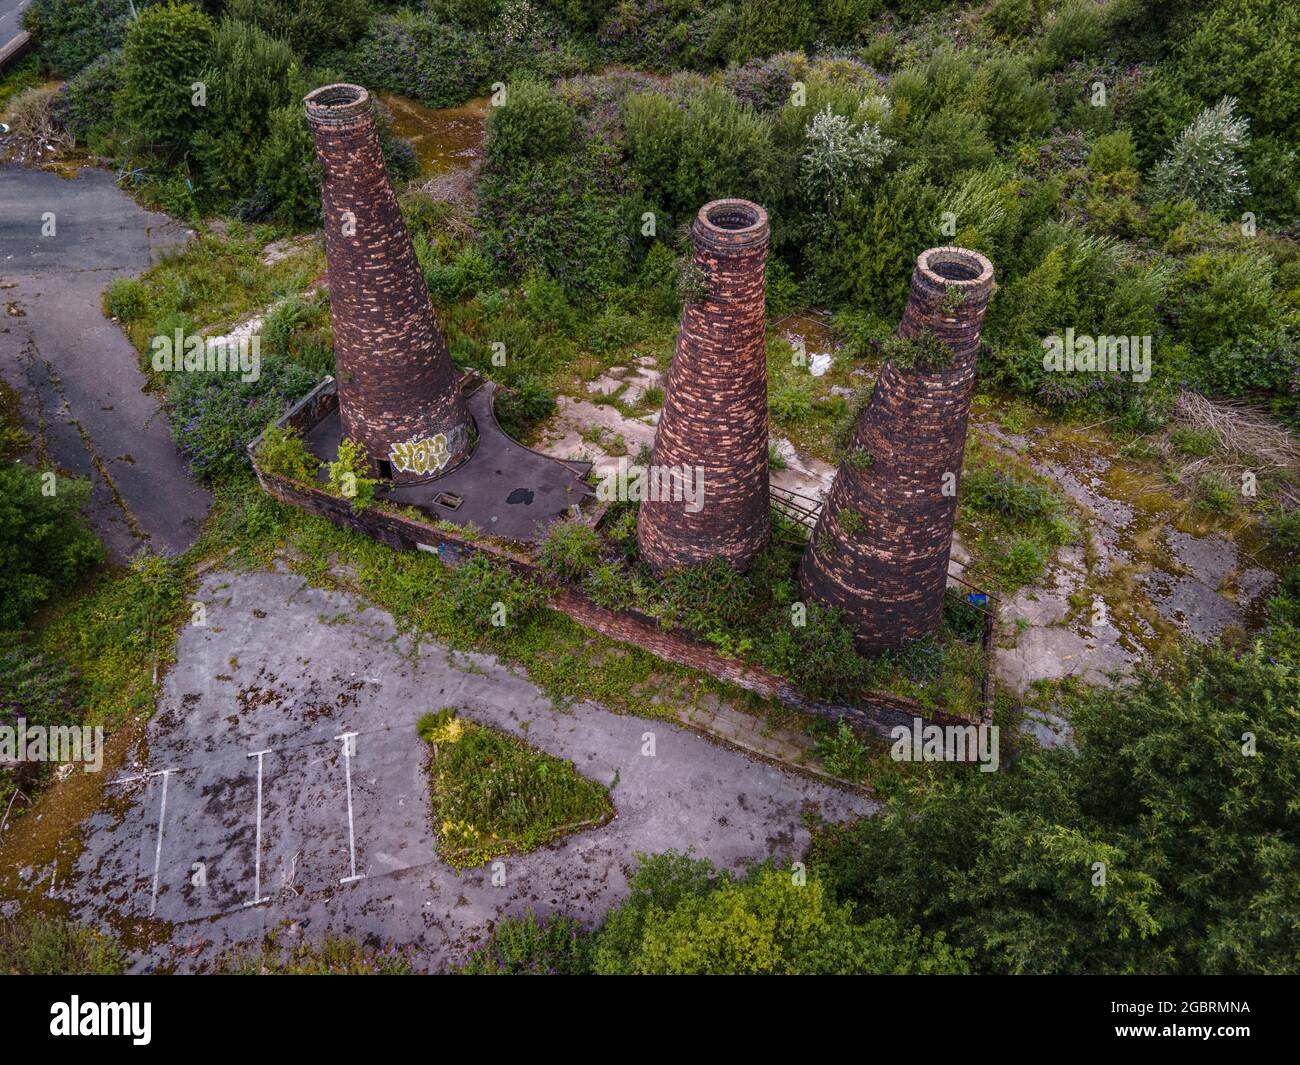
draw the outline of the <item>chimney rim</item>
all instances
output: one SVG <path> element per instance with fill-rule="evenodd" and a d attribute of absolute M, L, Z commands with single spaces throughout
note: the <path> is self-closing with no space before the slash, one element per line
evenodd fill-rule
<path fill-rule="evenodd" d="M 304 104 L 308 120 L 316 125 L 341 125 L 350 123 L 371 115 L 371 101 L 369 91 L 362 86 L 350 83 L 333 83 L 316 88 L 304 97 Z"/>
<path fill-rule="evenodd" d="M 767 211 L 761 206 L 751 201 L 738 198 L 725 198 L 708 202 L 702 206 L 697 214 L 695 229 L 697 238 L 710 246 L 733 247 L 755 244 L 765 241 L 769 233 L 769 220 Z"/>
<path fill-rule="evenodd" d="M 943 246 L 924 250 L 916 259 L 916 269 L 929 283 L 941 289 L 953 288 L 963 290 L 988 288 L 993 284 L 994 269 L 991 260 L 977 252 L 956 246 Z"/>

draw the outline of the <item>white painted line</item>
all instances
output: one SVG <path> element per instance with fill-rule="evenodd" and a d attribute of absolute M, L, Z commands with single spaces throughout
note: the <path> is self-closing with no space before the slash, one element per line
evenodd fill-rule
<path fill-rule="evenodd" d="M 162 770 L 161 775 L 163 780 L 160 810 L 155 855 L 155 864 L 153 876 L 150 915 L 153 916 L 156 910 L 156 906 L 159 881 L 161 853 L 162 848 L 168 781 L 170 774 L 175 770 Z"/>
<path fill-rule="evenodd" d="M 352 740 L 359 734 L 355 732 L 349 732 L 334 737 L 343 741 L 342 751 L 344 756 L 347 787 L 347 800 L 351 875 L 341 879 L 339 883 L 348 883 L 364 878 L 364 874 L 358 875 L 356 869 L 355 839 L 353 806 L 350 767 Z"/>
<path fill-rule="evenodd" d="M 107 782 L 106 786 L 114 786 L 122 784 L 131 783 L 149 779 L 155 776 L 173 773 L 181 771 L 180 767 L 171 769 L 145 772 L 131 777 L 121 778 Z"/>
<path fill-rule="evenodd" d="M 248 753 L 248 757 L 256 757 L 258 761 L 257 766 L 256 842 L 255 847 L 255 876 L 254 891 L 252 900 L 243 902 L 245 907 L 255 906 L 271 900 L 267 897 L 260 896 L 260 881 L 262 830 L 263 761 L 263 757 L 266 753 L 270 753 L 272 749 L 265 749 L 255 752 Z"/>

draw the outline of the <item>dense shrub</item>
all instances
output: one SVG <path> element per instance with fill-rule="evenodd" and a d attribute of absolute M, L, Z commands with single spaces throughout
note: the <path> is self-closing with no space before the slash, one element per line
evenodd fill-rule
<path fill-rule="evenodd" d="M 277 109 L 299 106 L 307 87 L 298 72 L 298 59 L 285 41 L 243 22 L 225 18 L 213 34 L 210 56 L 198 77 L 206 86 L 207 104 L 200 110 L 201 122 L 192 139 L 192 156 L 206 185 L 225 202 L 250 194 L 258 177 L 257 147 L 267 141 L 271 116 Z"/>
<path fill-rule="evenodd" d="M 555 409 L 555 398 L 550 389 L 535 376 L 526 375 L 514 381 L 508 389 L 498 390 L 494 397 L 495 415 L 502 429 L 515 438 L 523 438 L 531 427 L 547 418 Z"/>
<path fill-rule="evenodd" d="M 648 197 L 681 216 L 690 217 L 704 202 L 725 197 L 745 197 L 762 203 L 768 190 L 773 151 L 770 128 L 765 119 L 720 86 L 711 86 L 691 96 L 683 106 L 658 93 L 637 93 L 627 99 L 624 109 L 629 154 Z"/>
<path fill-rule="evenodd" d="M 483 91 L 490 82 L 491 55 L 484 38 L 455 25 L 405 11 L 379 17 L 355 48 L 345 55 L 350 78 L 375 91 L 388 91 L 412 97 L 431 107 L 443 107 L 459 104 Z"/>
<path fill-rule="evenodd" d="M 316 376 L 298 364 L 272 356 L 262 357 L 259 380 L 244 382 L 237 373 L 205 372 L 173 374 L 168 395 L 172 413 L 173 437 L 197 477 L 210 480 L 248 465 L 246 446 L 272 420 L 281 416 L 286 408 L 316 385 Z"/>
<path fill-rule="evenodd" d="M 120 47 L 126 35 L 130 9 L 129 0 L 34 0 L 22 13 L 22 25 L 37 38 L 41 55 L 58 77 L 70 78 L 102 56 Z"/>
<path fill-rule="evenodd" d="M 1238 655 L 1220 648 L 1196 648 L 1159 676 L 1143 671 L 1131 685 L 1084 689 L 1067 704 L 1079 750 L 1060 747 L 1023 756 L 1011 772 L 967 775 L 947 787 L 892 801 L 885 813 L 824 835 L 813 856 L 837 897 L 931 934 L 944 932 L 955 947 L 972 949 L 980 971 L 1050 973 L 1274 973 L 1294 971 L 1300 935 L 1295 922 L 1300 835 L 1287 807 L 1295 793 L 1300 740 L 1292 724 L 1300 687 L 1294 668 L 1269 659 L 1278 649 L 1250 649 Z"/>
<path fill-rule="evenodd" d="M 835 902 L 817 878 L 797 884 L 789 872 L 767 865 L 754 867 L 741 879 L 716 871 L 709 861 L 670 852 L 642 857 L 630 881 L 630 896 L 610 912 L 596 940 L 593 969 L 600 974 L 705 974 L 964 973 L 967 959 L 939 938 L 929 939 L 915 930 L 904 931 L 890 919 L 856 922 L 853 908 Z"/>
<path fill-rule="evenodd" d="M 115 98 L 119 119 L 133 136 L 148 144 L 187 144 L 201 122 L 204 111 L 192 102 L 194 87 L 211 56 L 213 23 L 204 12 L 190 4 L 168 2 L 145 8 L 131 24 L 125 40 L 121 86 Z"/>
<path fill-rule="evenodd" d="M 43 472 L 19 461 L 0 465 L 0 629 L 17 628 L 52 595 L 71 586 L 103 559 L 102 547 L 82 516 L 82 509 L 91 494 L 90 482 Z"/>
<path fill-rule="evenodd" d="M 1154 195 L 1170 199 L 1188 199 L 1207 211 L 1222 211 L 1235 205 L 1249 192 L 1244 166 L 1237 155 L 1248 144 L 1248 121 L 1235 115 L 1236 101 L 1226 96 L 1212 107 L 1205 109 L 1179 136 L 1170 150 L 1151 175 L 1150 186 Z"/>
<path fill-rule="evenodd" d="M 363 35 L 374 10 L 369 3 L 356 0 L 225 0 L 225 13 L 231 18 L 258 27 L 282 40 L 306 62 L 311 63 L 324 53 L 344 47 Z"/>
<path fill-rule="evenodd" d="M 549 159 L 572 151 L 577 142 L 577 119 L 571 107 L 538 81 L 531 78 L 522 78 L 508 85 L 504 104 L 491 109 L 487 123 L 486 152 L 491 165 L 507 169 L 523 167 L 530 163 Z"/>
<path fill-rule="evenodd" d="M 560 913 L 539 922 L 531 910 L 522 918 L 505 917 L 497 922 L 488 943 L 475 949 L 465 963 L 453 971 L 463 975 L 586 975 L 591 973 L 593 940 L 577 922 Z"/>
<path fill-rule="evenodd" d="M 94 146 L 112 131 L 114 116 L 114 97 L 122 83 L 123 55 L 120 49 L 102 55 L 86 66 L 62 87 L 54 106 L 54 113 L 57 119 L 78 144 Z"/>
<path fill-rule="evenodd" d="M 579 521 L 563 521 L 552 524 L 547 530 L 540 547 L 539 560 L 544 571 L 560 582 L 569 583 L 581 580 L 599 560 L 602 552 L 602 542 L 596 532 L 586 523 Z"/>
<path fill-rule="evenodd" d="M 126 958 L 122 948 L 114 939 L 87 926 L 62 919 L 30 915 L 0 919 L 0 973 L 11 975 L 121 975 L 125 970 Z"/>
<path fill-rule="evenodd" d="M 801 690 L 814 697 L 830 701 L 856 698 L 864 687 L 869 673 L 868 663 L 857 652 L 851 631 L 839 612 L 814 604 L 807 604 L 805 625 L 795 625 L 790 607 L 777 607 L 769 619 L 766 633 L 758 639 L 757 654 L 762 662 L 777 673 L 789 677 Z"/>
<path fill-rule="evenodd" d="M 267 117 L 267 135 L 256 156 L 257 189 L 263 194 L 265 207 L 276 220 L 293 227 L 308 227 L 320 220 L 319 168 L 302 106 L 298 104 L 291 104 L 271 112 Z"/>
<path fill-rule="evenodd" d="M 590 143 L 573 156 L 537 163 L 515 172 L 492 172 L 480 186 L 480 215 L 487 223 L 482 245 L 495 265 L 520 276 L 536 271 L 547 274 L 572 295 L 602 294 L 628 277 L 634 252 L 635 205 L 619 184 L 620 175 L 613 169 L 616 150 L 606 144 Z"/>

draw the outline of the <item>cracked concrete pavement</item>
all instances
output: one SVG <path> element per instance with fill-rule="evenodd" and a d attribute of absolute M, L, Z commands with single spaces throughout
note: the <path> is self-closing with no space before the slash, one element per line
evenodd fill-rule
<path fill-rule="evenodd" d="M 181 552 L 193 542 L 212 499 L 193 479 L 172 441 L 168 420 L 155 396 L 145 392 L 137 354 L 117 324 L 102 315 L 101 296 L 113 277 L 138 273 L 157 261 L 164 250 L 186 241 L 187 231 L 164 215 L 146 212 L 117 188 L 111 173 L 83 168 L 74 180 L 41 170 L 0 165 L 0 302 L 6 311 L 0 322 L 0 374 L 19 394 L 37 459 L 92 481 L 91 517 L 115 559 L 124 560 L 146 545 L 166 554 Z M 47 213 L 53 213 L 54 236 L 42 236 Z"/>
<path fill-rule="evenodd" d="M 560 709 L 527 679 L 488 655 L 453 653 L 437 644 L 414 649 L 387 613 L 282 571 L 208 574 L 198 594 L 206 604 L 206 625 L 185 627 L 144 747 L 107 785 L 102 807 L 81 826 L 82 849 L 74 869 L 62 871 L 58 893 L 79 916 L 99 924 L 122 919 L 163 938 L 136 962 L 140 971 L 173 960 L 181 969 L 204 969 L 235 944 L 253 945 L 282 924 L 315 940 L 327 932 L 377 943 L 408 945 L 421 966 L 436 970 L 463 956 L 501 915 L 561 911 L 592 925 L 623 895 L 635 853 L 690 848 L 727 868 L 770 857 L 790 860 L 808 844 L 807 811 L 838 821 L 872 812 L 871 800 L 741 753 L 676 724 L 616 714 L 589 703 Z M 525 738 L 610 788 L 617 818 L 605 826 L 571 835 L 528 855 L 504 857 L 496 884 L 490 866 L 458 872 L 435 857 L 425 771 L 426 750 L 414 732 L 420 715 L 443 706 Z M 195 883 L 200 862 L 206 883 Z"/>

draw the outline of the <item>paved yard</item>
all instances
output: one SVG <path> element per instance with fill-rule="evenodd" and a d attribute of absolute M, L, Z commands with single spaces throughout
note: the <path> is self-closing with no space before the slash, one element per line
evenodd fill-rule
<path fill-rule="evenodd" d="M 808 842 L 802 812 L 813 805 L 829 820 L 869 813 L 869 801 L 741 754 L 676 725 L 617 715 L 588 703 L 561 712 L 533 685 L 489 656 L 453 654 L 428 644 L 416 655 L 385 613 L 279 572 L 210 574 L 201 588 L 207 625 L 185 627 L 158 713 L 149 725 L 145 763 L 122 768 L 107 789 L 105 807 L 83 827 L 85 846 L 75 873 L 59 891 L 83 917 L 101 918 L 110 910 L 171 923 L 170 943 L 203 947 L 180 966 L 203 967 L 234 941 L 255 941 L 285 921 L 306 923 L 306 934 L 338 933 L 414 946 L 425 965 L 437 969 L 461 954 L 501 914 L 563 911 L 591 923 L 624 893 L 633 853 L 691 848 L 725 866 L 798 852 Z M 491 866 L 458 873 L 435 858 L 424 767 L 425 751 L 414 730 L 421 713 L 448 705 L 572 761 L 582 773 L 612 787 L 616 820 L 528 855 L 503 859 L 494 885 Z M 654 734 L 654 755 L 644 755 L 648 734 Z M 171 957 L 165 945 L 153 957 Z"/>

